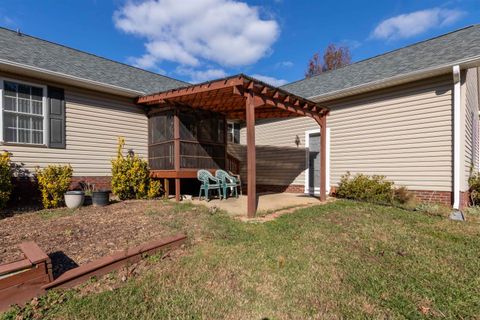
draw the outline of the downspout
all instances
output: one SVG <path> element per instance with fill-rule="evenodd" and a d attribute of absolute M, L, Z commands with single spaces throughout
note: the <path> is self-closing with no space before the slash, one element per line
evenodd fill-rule
<path fill-rule="evenodd" d="M 454 164 L 453 181 L 454 186 L 453 187 L 453 209 L 459 210 L 460 206 L 460 177 L 461 169 L 460 171 L 461 157 L 460 147 L 461 143 L 460 131 L 461 117 L 461 86 L 460 67 L 457 65 L 453 67 L 453 82 L 454 86 L 453 99 L 453 114 L 454 126 L 453 130 L 454 150 L 453 160 Z"/>

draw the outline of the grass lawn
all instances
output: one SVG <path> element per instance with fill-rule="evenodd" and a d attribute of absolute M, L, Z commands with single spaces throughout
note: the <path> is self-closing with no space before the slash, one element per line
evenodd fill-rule
<path fill-rule="evenodd" d="M 77 290 L 64 293 L 52 293 L 37 306 L 24 309 L 24 316 L 34 309 L 45 318 L 82 319 L 154 319 L 177 318 L 235 319 L 374 318 L 458 318 L 480 319 L 480 218 L 475 216 L 463 223 L 400 209 L 347 201 L 337 201 L 330 204 L 302 209 L 269 222 L 256 224 L 239 222 L 221 213 L 209 214 L 206 209 L 198 210 L 200 217 L 195 241 L 172 258 L 151 263 L 151 269 L 128 281 L 118 289 L 91 294 L 82 294 Z M 187 227 L 180 214 L 177 222 L 169 221 L 181 231 Z M 15 311 L 3 316 L 15 318 Z"/>

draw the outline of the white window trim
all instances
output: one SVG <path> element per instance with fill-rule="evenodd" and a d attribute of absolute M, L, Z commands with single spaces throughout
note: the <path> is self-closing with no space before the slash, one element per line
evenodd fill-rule
<path fill-rule="evenodd" d="M 231 134 L 232 132 L 233 142 L 232 140 L 231 144 L 240 144 L 240 141 L 237 143 L 234 142 L 235 138 L 235 125 L 238 125 L 239 127 L 239 132 L 240 130 L 240 123 L 233 121 L 227 120 L 227 139 L 228 137 L 228 133 L 229 133 L 228 129 L 228 125 L 230 124 L 232 125 L 232 129 Z M 228 140 L 227 143 L 230 143 Z"/>
<path fill-rule="evenodd" d="M 326 132 L 326 186 L 327 190 L 326 191 L 328 194 L 330 187 L 330 128 L 327 127 Z M 320 187 L 316 187 L 312 191 L 309 186 L 309 156 L 307 152 L 306 157 L 306 164 L 304 190 L 304 194 L 316 195 L 320 195 Z M 309 141 L 310 135 L 315 134 L 320 134 L 320 129 L 316 129 L 310 130 L 305 131 L 305 148 L 309 149 Z"/>
<path fill-rule="evenodd" d="M 42 88 L 43 92 L 42 102 L 43 124 L 43 144 L 26 143 L 22 143 L 18 142 L 12 144 L 17 144 L 27 146 L 48 146 L 48 137 L 49 133 L 48 118 L 47 97 L 48 93 L 47 90 L 47 86 L 32 82 L 29 82 L 12 78 L 0 77 L 0 142 L 3 144 L 7 144 L 11 142 L 5 142 L 4 137 L 4 124 L 3 120 L 4 106 L 4 85 L 5 81 L 37 87 Z"/>

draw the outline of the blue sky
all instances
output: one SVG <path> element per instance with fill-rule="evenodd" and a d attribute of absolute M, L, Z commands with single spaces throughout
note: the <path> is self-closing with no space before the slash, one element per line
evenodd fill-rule
<path fill-rule="evenodd" d="M 349 46 L 354 62 L 370 57 L 476 23 L 480 23 L 480 0 L 420 1 L 393 0 L 387 1 L 356 1 L 352 0 L 334 1 L 268 0 L 258 1 L 202 0 L 153 0 L 135 1 L 113 0 L 90 0 L 10 1 L 0 0 L 0 25 L 12 29 L 19 29 L 25 33 L 122 62 L 128 63 L 186 81 L 197 82 L 241 72 L 256 76 L 274 84 L 280 84 L 303 78 L 308 60 L 315 51 L 322 51 L 330 43 Z"/>

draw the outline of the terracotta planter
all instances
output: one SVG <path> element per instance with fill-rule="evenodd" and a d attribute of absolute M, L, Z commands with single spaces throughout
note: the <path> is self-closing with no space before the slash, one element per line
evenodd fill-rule
<path fill-rule="evenodd" d="M 75 209 L 80 207 L 83 205 L 84 199 L 85 196 L 83 191 L 69 191 L 64 194 L 65 202 L 66 206 L 71 209 Z"/>

